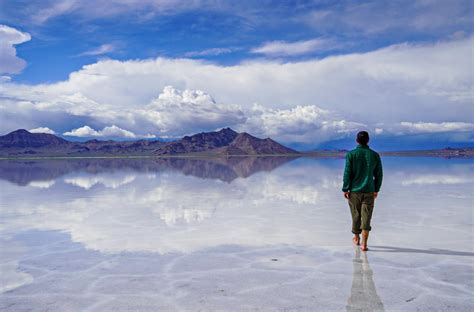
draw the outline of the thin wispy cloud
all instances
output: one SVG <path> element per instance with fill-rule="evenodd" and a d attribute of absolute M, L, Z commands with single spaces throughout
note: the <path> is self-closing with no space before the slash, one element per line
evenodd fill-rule
<path fill-rule="evenodd" d="M 116 49 L 116 47 L 114 45 L 110 44 L 103 44 L 98 47 L 84 52 L 79 54 L 78 56 L 95 56 L 104 55 L 115 51 Z"/>
<path fill-rule="evenodd" d="M 378 1 L 363 1 L 336 3 L 323 8 L 311 10 L 298 18 L 320 32 L 332 32 L 353 34 L 362 33 L 366 35 L 378 35 L 389 32 L 396 36 L 407 33 L 439 32 L 451 33 L 467 27 L 472 29 L 472 2 L 468 0 L 438 1 L 421 1 L 401 0 L 397 1 L 382 0 Z"/>
<path fill-rule="evenodd" d="M 175 0 L 129 0 L 125 1 L 119 0 L 95 0 L 92 6 L 89 2 L 78 0 L 61 0 L 53 1 L 47 0 L 41 2 L 41 5 L 37 5 L 37 11 L 31 17 L 32 21 L 37 24 L 43 24 L 55 18 L 70 14 L 80 15 L 81 18 L 89 20 L 104 18 L 111 18 L 122 15 L 133 14 L 144 17 L 148 17 L 160 14 L 164 14 L 197 8 L 209 2 L 209 6 L 212 1 L 197 1 Z"/>
<path fill-rule="evenodd" d="M 315 52 L 319 52 L 333 50 L 339 48 L 341 44 L 329 39 L 317 38 L 313 39 L 292 42 L 280 41 L 275 41 L 267 42 L 262 45 L 251 50 L 252 53 L 268 55 L 269 56 L 290 56 L 301 55 Z"/>
<path fill-rule="evenodd" d="M 231 48 L 214 48 L 206 49 L 198 51 L 193 51 L 187 52 L 183 55 L 186 57 L 192 57 L 211 56 L 215 56 L 219 55 L 232 53 L 236 51 L 241 50 L 241 48 L 237 48 L 233 47 Z"/>
<path fill-rule="evenodd" d="M 45 1 L 45 6 L 36 11 L 31 17 L 33 22 L 37 24 L 41 24 L 44 23 L 50 19 L 58 16 L 73 12 L 74 10 L 78 8 L 79 2 L 75 0 L 62 0 L 54 2 L 49 1 Z"/>
<path fill-rule="evenodd" d="M 412 133 L 428 133 L 451 132 L 463 132 L 474 131 L 474 123 L 462 122 L 441 122 L 437 123 L 433 122 L 401 122 L 400 124 L 403 129 L 407 130 Z"/>

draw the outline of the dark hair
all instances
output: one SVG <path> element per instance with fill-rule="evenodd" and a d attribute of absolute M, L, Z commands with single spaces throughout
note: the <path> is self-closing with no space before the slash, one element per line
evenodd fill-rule
<path fill-rule="evenodd" d="M 357 143 L 361 144 L 362 145 L 367 145 L 367 144 L 369 141 L 369 136 L 368 132 L 364 131 L 361 131 L 357 133 L 357 135 L 356 139 Z"/>

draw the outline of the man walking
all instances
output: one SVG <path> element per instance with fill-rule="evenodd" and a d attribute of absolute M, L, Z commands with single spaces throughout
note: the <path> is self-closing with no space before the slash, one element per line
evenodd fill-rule
<path fill-rule="evenodd" d="M 362 251 L 368 251 L 367 245 L 369 233 L 371 229 L 370 223 L 374 205 L 374 201 L 377 196 L 381 186 L 383 174 L 381 160 L 378 153 L 369 148 L 368 144 L 369 140 L 369 134 L 365 131 L 360 131 L 357 135 L 356 141 L 359 145 L 354 149 L 346 154 L 346 158 L 342 189 L 344 196 L 348 200 L 352 217 L 352 232 L 354 236 L 353 240 L 354 244 L 359 245 Z M 362 232 L 362 241 L 360 241 L 360 235 Z"/>

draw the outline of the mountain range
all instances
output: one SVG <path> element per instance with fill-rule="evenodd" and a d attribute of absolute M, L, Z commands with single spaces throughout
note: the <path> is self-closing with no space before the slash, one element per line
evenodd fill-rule
<path fill-rule="evenodd" d="M 244 132 L 239 133 L 229 128 L 224 128 L 219 131 L 199 133 L 191 136 L 186 136 L 178 140 L 169 142 L 157 140 L 113 141 L 90 140 L 85 142 L 72 142 L 51 134 L 41 133 L 32 133 L 24 129 L 20 129 L 0 137 L 0 155 L 5 157 L 38 156 L 155 156 L 180 155 L 219 156 L 254 155 L 296 155 L 300 153 L 284 146 L 269 138 L 261 139 Z"/>

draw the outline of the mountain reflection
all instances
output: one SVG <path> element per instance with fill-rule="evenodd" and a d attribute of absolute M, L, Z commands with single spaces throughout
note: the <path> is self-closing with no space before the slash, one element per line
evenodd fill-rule
<path fill-rule="evenodd" d="M 314 235 L 314 224 L 329 223 L 326 216 L 316 213 L 320 207 L 330 207 L 335 204 L 332 189 L 338 192 L 339 168 L 328 167 L 307 159 L 299 159 L 273 170 L 292 158 L 282 157 L 241 157 L 224 159 L 185 159 L 181 158 L 124 160 L 116 159 L 65 161 L 10 161 L 2 163 L 2 178 L 13 182 L 0 181 L 2 191 L 0 205 L 0 216 L 8 217 L 9 221 L 0 229 L 6 232 L 31 229 L 70 233 L 72 241 L 81 243 L 89 249 L 105 252 L 191 252 L 216 246 L 232 244 L 248 246 L 259 246 L 267 244 L 314 244 L 322 241 L 322 235 Z M 337 213 L 343 213 L 335 209 L 330 209 Z"/>
<path fill-rule="evenodd" d="M 186 159 L 182 158 L 128 159 L 93 159 L 41 161 L 0 161 L 0 216 L 4 221 L 0 227 L 0 233 L 5 234 L 26 231 L 57 231 L 69 234 L 72 241 L 83 245 L 88 249 L 108 253 L 133 252 L 186 253 L 229 245 L 252 246 L 287 245 L 310 246 L 346 246 L 348 238 L 343 232 L 350 228 L 350 215 L 340 190 L 344 160 L 325 160 L 310 158 L 300 158 L 294 161 L 281 157 L 242 157 L 225 159 Z M 471 184 L 456 180 L 457 184 L 403 185 L 408 173 L 414 180 L 419 176 L 429 175 L 471 177 L 474 167 L 464 162 L 445 162 L 443 167 L 424 160 L 403 166 L 387 164 L 383 196 L 378 199 L 376 214 L 377 237 L 387 240 L 387 235 L 397 232 L 400 240 L 406 240 L 416 245 L 415 239 L 399 229 L 388 212 L 392 206 L 404 207 L 409 218 L 403 220 L 403 226 L 415 228 L 437 227 L 445 221 L 445 207 L 454 204 L 470 212 L 472 204 Z M 466 219 L 465 215 L 456 213 L 450 216 L 452 222 L 462 224 Z M 430 210 L 429 219 L 425 210 L 415 206 L 421 200 Z M 415 204 L 411 196 L 414 188 L 422 194 Z"/>
<path fill-rule="evenodd" d="M 216 179 L 229 183 L 238 178 L 246 178 L 260 171 L 270 171 L 296 158 L 294 157 L 229 157 L 227 158 L 165 158 L 117 159 L 75 159 L 35 160 L 10 160 L 0 161 L 0 178 L 21 186 L 31 186 L 45 188 L 52 185 L 55 179 L 73 172 L 82 172 L 90 174 L 105 174 L 117 171 L 131 171 L 139 173 L 150 173 L 163 172 L 169 170 L 179 171 L 186 175 L 190 175 L 203 179 Z M 87 181 L 71 181 L 71 184 L 75 184 L 85 188 L 90 188 Z"/>

